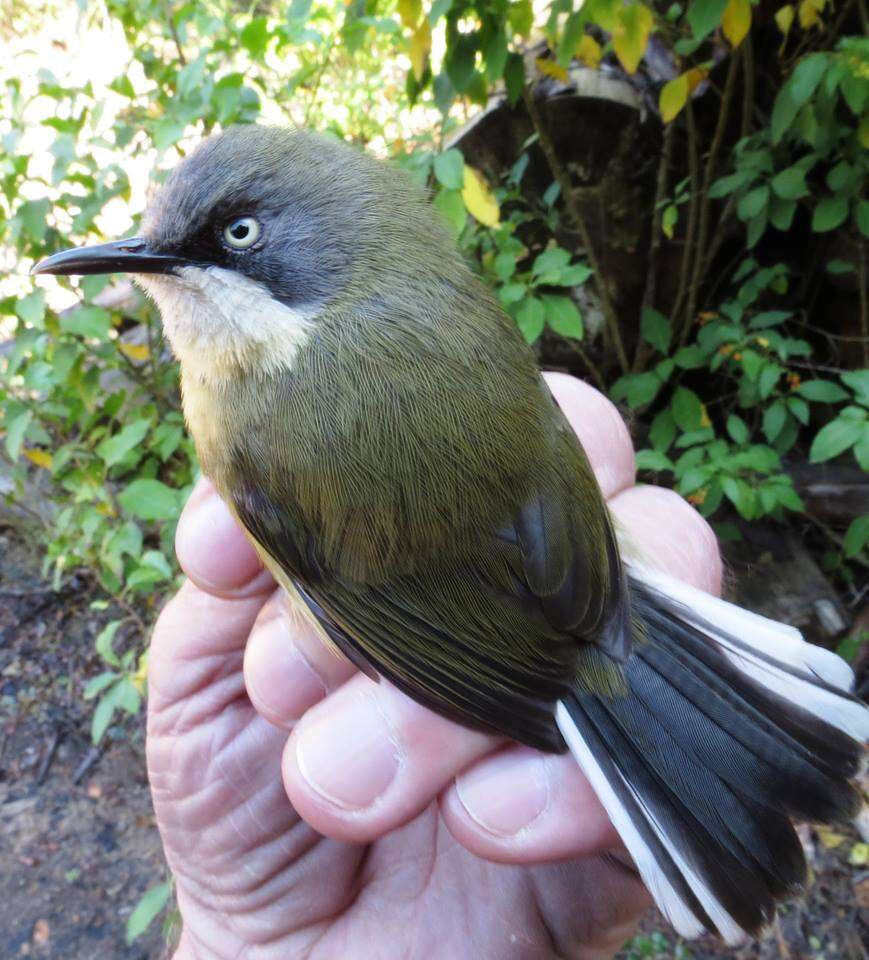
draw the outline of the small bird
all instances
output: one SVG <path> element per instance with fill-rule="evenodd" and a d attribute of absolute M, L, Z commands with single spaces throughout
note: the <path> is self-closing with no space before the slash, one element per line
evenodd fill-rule
<path fill-rule="evenodd" d="M 662 912 L 682 936 L 715 933 L 731 944 L 757 933 L 774 918 L 775 904 L 804 886 L 807 868 L 792 820 L 844 821 L 858 814 L 861 801 L 854 784 L 869 736 L 869 711 L 852 693 L 853 673 L 834 653 L 806 643 L 796 629 L 755 615 L 634 562 L 623 561 L 610 517 L 584 451 L 549 392 L 515 324 L 468 266 L 426 195 L 399 170 L 341 142 L 311 133 L 256 125 L 228 130 L 207 139 L 174 170 L 146 213 L 141 237 L 54 254 L 32 272 L 73 275 L 128 271 L 157 304 L 181 370 L 184 412 L 202 465 L 269 567 L 325 638 L 372 678 L 383 677 L 424 705 L 467 726 L 495 732 L 544 751 L 571 752 L 593 787 Z"/>

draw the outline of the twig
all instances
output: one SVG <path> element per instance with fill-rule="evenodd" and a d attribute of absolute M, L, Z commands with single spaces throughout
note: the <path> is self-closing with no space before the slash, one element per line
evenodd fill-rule
<path fill-rule="evenodd" d="M 57 749 L 62 736 L 62 730 L 56 727 L 52 735 L 48 741 L 47 746 L 42 758 L 35 780 L 35 786 L 41 786 L 45 779 L 56 754 Z"/>
<path fill-rule="evenodd" d="M 187 60 L 183 50 L 177 28 L 174 22 L 174 15 L 171 7 L 167 4 L 167 18 L 169 30 L 177 50 L 178 58 L 183 67 L 187 65 Z"/>
<path fill-rule="evenodd" d="M 668 174 L 672 156 L 674 135 L 674 126 L 671 122 L 666 127 L 664 132 L 661 155 L 658 168 L 646 279 L 642 301 L 641 311 L 652 307 L 655 299 L 658 264 L 658 258 L 663 236 L 662 223 L 664 199 L 666 194 Z M 646 354 L 646 349 L 642 337 L 638 335 L 633 365 L 634 372 L 640 370 Z"/>
<path fill-rule="evenodd" d="M 629 363 L 619 327 L 618 320 L 591 238 L 589 231 L 576 199 L 575 193 L 567 171 L 558 158 L 553 142 L 544 124 L 530 85 L 526 85 L 523 92 L 523 98 L 551 172 L 561 188 L 561 194 L 570 217 L 578 231 L 592 270 L 595 290 L 600 300 L 606 326 L 611 338 L 622 372 L 626 373 L 629 369 Z"/>
<path fill-rule="evenodd" d="M 869 298 L 867 298 L 867 282 L 866 243 L 861 238 L 859 247 L 860 251 L 860 262 L 858 279 L 860 306 L 860 327 L 863 344 L 863 358 L 864 366 L 869 367 Z"/>
<path fill-rule="evenodd" d="M 742 114 L 741 137 L 746 137 L 752 132 L 752 115 L 754 107 L 754 96 L 755 78 L 753 48 L 751 35 L 747 34 L 742 42 L 743 58 L 743 105 Z"/>
<path fill-rule="evenodd" d="M 707 261 L 704 250 L 708 234 L 711 203 L 709 191 L 716 172 L 718 157 L 722 145 L 733 98 L 736 76 L 739 66 L 739 55 L 733 55 L 730 62 L 717 121 L 705 168 L 701 194 L 699 222 L 696 247 L 696 254 L 688 294 L 687 309 L 680 338 L 680 344 L 684 345 L 693 322 L 697 306 L 697 300 Z"/>
<path fill-rule="evenodd" d="M 607 385 L 604 377 L 598 368 L 591 359 L 586 350 L 577 342 L 571 340 L 571 345 L 582 361 L 595 384 L 601 392 L 607 393 Z"/>
<path fill-rule="evenodd" d="M 72 782 L 76 784 L 80 783 L 96 764 L 102 756 L 102 749 L 92 745 L 85 756 L 76 769 L 73 775 Z"/>
<path fill-rule="evenodd" d="M 685 108 L 685 118 L 688 141 L 688 152 L 690 193 L 688 216 L 683 244 L 683 250 L 678 287 L 672 313 L 674 322 L 679 315 L 685 298 L 696 229 L 700 187 L 697 136 L 692 103 L 690 97 Z"/>

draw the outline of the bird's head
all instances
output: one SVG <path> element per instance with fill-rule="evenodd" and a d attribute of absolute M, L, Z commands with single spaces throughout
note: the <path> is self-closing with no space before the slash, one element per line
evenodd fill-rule
<path fill-rule="evenodd" d="M 140 237 L 60 252 L 37 264 L 31 272 L 70 275 L 127 272 L 157 301 L 170 342 L 185 366 L 195 366 L 204 374 L 230 366 L 288 364 L 329 304 L 349 303 L 377 294 L 386 285 L 404 282 L 424 265 L 455 258 L 454 246 L 423 195 L 402 172 L 336 140 L 305 131 L 255 125 L 233 128 L 207 139 L 173 171 L 148 208 Z"/>

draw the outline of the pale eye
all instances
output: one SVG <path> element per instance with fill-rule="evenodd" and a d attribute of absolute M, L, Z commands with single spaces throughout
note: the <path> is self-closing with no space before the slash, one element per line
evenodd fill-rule
<path fill-rule="evenodd" d="M 260 235 L 260 226 L 255 218 L 248 216 L 237 218 L 229 222 L 223 230 L 223 240 L 230 247 L 237 250 L 242 250 L 250 247 L 256 242 Z"/>

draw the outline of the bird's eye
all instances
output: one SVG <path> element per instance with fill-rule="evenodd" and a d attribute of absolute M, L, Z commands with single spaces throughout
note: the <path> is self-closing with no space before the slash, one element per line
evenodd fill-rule
<path fill-rule="evenodd" d="M 259 238 L 261 231 L 258 221 L 254 217 L 246 216 L 233 219 L 225 227 L 223 233 L 223 240 L 231 249 L 242 250 L 251 247 Z"/>

